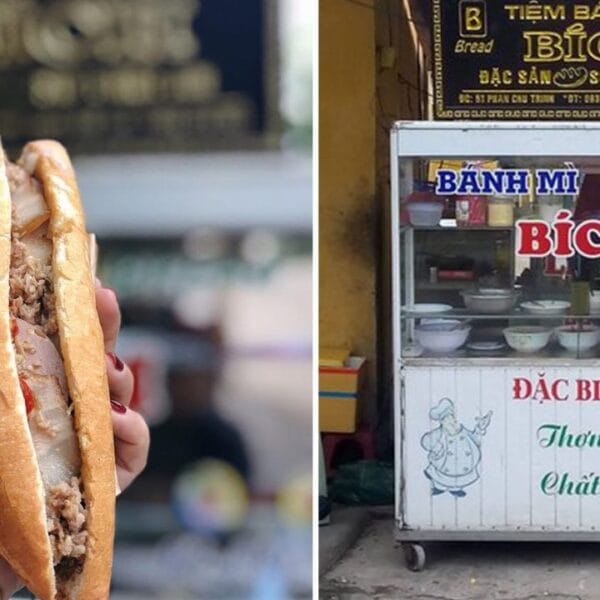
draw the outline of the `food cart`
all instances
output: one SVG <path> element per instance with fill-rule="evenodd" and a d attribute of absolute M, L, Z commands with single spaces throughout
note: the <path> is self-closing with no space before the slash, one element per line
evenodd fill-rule
<path fill-rule="evenodd" d="M 600 123 L 516 122 L 397 122 L 391 131 L 391 223 L 396 507 L 396 536 L 405 548 L 408 567 L 419 571 L 426 564 L 422 542 L 451 540 L 542 541 L 600 541 L 600 320 L 596 255 L 600 254 L 600 199 L 588 185 L 587 212 L 578 214 L 585 188 L 600 170 Z M 417 182 L 433 178 L 435 191 Z M 475 180 L 465 171 L 477 171 Z"/>

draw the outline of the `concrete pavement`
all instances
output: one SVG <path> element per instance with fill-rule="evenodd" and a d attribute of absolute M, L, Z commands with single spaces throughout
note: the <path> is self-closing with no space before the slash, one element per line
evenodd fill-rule
<path fill-rule="evenodd" d="M 406 569 L 401 548 L 395 547 L 392 520 L 386 517 L 373 519 L 353 546 L 334 567 L 321 577 L 319 597 L 323 600 L 401 599 L 406 600 L 600 600 L 600 543 L 448 543 L 427 545 L 427 566 L 423 572 L 415 573 Z"/>
<path fill-rule="evenodd" d="M 355 543 L 369 523 L 371 518 L 368 509 L 364 507 L 350 507 L 334 506 L 330 518 L 330 524 L 319 527 L 319 571 L 320 575 L 330 570 Z"/>

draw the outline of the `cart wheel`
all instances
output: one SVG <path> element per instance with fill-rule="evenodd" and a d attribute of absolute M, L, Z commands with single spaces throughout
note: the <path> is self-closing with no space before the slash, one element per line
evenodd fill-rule
<path fill-rule="evenodd" d="M 424 569 L 426 562 L 426 555 L 425 550 L 422 545 L 415 543 L 402 544 L 407 568 L 412 571 L 419 572 Z"/>

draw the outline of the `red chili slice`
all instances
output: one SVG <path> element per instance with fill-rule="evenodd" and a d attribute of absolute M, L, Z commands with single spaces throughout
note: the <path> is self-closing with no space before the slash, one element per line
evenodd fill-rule
<path fill-rule="evenodd" d="M 15 338 L 18 333 L 19 330 L 17 322 L 15 318 L 11 318 L 10 323 L 10 330 L 12 338 Z"/>
<path fill-rule="evenodd" d="M 33 393 L 28 385 L 26 381 L 23 377 L 19 378 L 21 388 L 23 395 L 25 401 L 26 411 L 28 415 L 35 407 L 35 397 Z"/>

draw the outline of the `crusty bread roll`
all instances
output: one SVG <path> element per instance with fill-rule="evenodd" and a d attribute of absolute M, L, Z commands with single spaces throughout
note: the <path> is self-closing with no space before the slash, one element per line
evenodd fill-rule
<path fill-rule="evenodd" d="M 27 144 L 18 163 L 39 182 L 50 213 L 47 236 L 52 242 L 52 278 L 58 330 L 58 346 L 62 357 L 81 460 L 80 478 L 86 516 L 87 539 L 82 567 L 57 592 L 51 547 L 47 530 L 45 489 L 30 432 L 24 398 L 20 386 L 11 334 L 10 313 L 6 310 L 0 311 L 0 530 L 0 552 L 30 589 L 43 600 L 65 599 L 106 600 L 109 594 L 114 528 L 116 476 L 114 446 L 102 332 L 95 305 L 95 286 L 89 260 L 88 235 L 73 169 L 66 151 L 57 141 L 43 140 Z M 11 201 L 3 153 L 0 162 L 0 302 L 8 306 L 11 247 Z"/>

